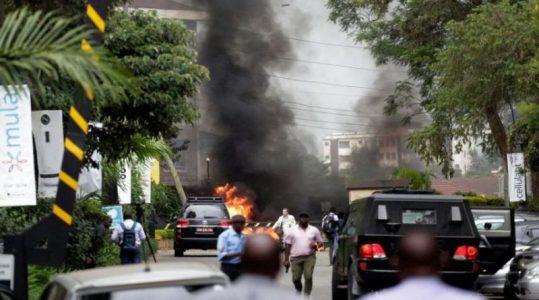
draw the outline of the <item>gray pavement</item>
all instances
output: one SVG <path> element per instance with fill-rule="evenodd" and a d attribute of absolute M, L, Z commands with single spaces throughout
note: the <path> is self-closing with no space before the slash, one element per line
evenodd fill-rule
<path fill-rule="evenodd" d="M 327 252 L 319 252 L 317 256 L 317 261 L 314 274 L 313 283 L 313 289 L 311 298 L 315 300 L 327 300 L 331 299 L 331 268 L 330 266 Z M 177 261 L 196 261 L 216 266 L 219 265 L 216 258 L 216 252 L 213 250 L 202 251 L 204 250 L 190 250 L 185 252 L 185 256 L 177 258 L 173 256 L 173 251 L 159 251 L 157 258 L 158 262 Z M 279 284 L 285 287 L 288 287 L 292 290 L 294 290 L 291 278 L 291 272 L 287 273 L 283 271 L 279 279 Z"/>

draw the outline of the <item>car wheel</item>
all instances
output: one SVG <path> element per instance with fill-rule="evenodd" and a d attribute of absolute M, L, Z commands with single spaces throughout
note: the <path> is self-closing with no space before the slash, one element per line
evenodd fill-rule
<path fill-rule="evenodd" d="M 341 279 L 338 274 L 337 270 L 337 266 L 334 266 L 332 272 L 332 299 L 335 300 L 341 300 L 346 298 L 347 290 L 343 288 L 339 288 L 339 283 L 341 283 Z"/>
<path fill-rule="evenodd" d="M 184 256 L 185 249 L 175 249 L 174 254 L 175 257 L 180 257 Z"/>

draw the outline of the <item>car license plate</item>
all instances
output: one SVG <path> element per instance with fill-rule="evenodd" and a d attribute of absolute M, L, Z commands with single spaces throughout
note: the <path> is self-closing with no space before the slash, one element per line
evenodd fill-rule
<path fill-rule="evenodd" d="M 200 228 L 196 228 L 196 232 L 199 233 L 213 233 L 213 228 L 203 227 L 198 227 Z"/>

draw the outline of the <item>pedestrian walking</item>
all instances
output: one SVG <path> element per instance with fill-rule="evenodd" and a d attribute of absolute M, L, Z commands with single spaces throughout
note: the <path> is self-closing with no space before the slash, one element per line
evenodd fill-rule
<path fill-rule="evenodd" d="M 264 234 L 253 234 L 246 237 L 245 249 L 241 257 L 241 268 L 243 273 L 233 285 L 222 290 L 217 290 L 205 291 L 194 295 L 194 300 L 250 300 L 254 299 L 259 300 L 296 300 L 305 299 L 290 290 L 280 287 L 276 281 L 280 272 L 281 264 L 280 245 L 268 235 Z"/>
<path fill-rule="evenodd" d="M 241 261 L 241 255 L 245 245 L 246 237 L 242 232 L 245 226 L 246 219 L 240 215 L 236 215 L 231 218 L 232 223 L 232 227 L 221 233 L 218 238 L 217 247 L 217 254 L 218 258 L 221 263 L 221 271 L 227 275 L 232 281 L 236 280 L 240 273 L 239 265 Z"/>
<path fill-rule="evenodd" d="M 130 211 L 125 211 L 123 215 L 124 221 L 114 227 L 111 238 L 114 241 L 120 246 L 120 256 L 121 264 L 126 264 L 141 263 L 141 252 L 140 250 L 142 243 L 146 238 L 145 233 L 141 224 L 133 220 L 132 215 Z"/>
<path fill-rule="evenodd" d="M 288 208 L 283 208 L 282 213 L 282 214 L 275 223 L 272 227 L 273 230 L 278 231 L 279 231 L 279 235 L 280 235 L 284 238 L 296 225 L 296 221 L 293 215 L 289 214 L 289 212 Z"/>
<path fill-rule="evenodd" d="M 317 228 L 309 224 L 309 215 L 305 213 L 301 213 L 299 216 L 299 225 L 294 228 L 285 238 L 285 256 L 284 265 L 286 268 L 291 267 L 292 271 L 292 278 L 294 286 L 299 293 L 303 292 L 307 296 L 311 294 L 313 282 L 313 274 L 316 261 L 316 251 L 322 244 L 322 240 L 320 232 Z M 302 276 L 304 279 L 304 290 L 302 283 Z"/>
<path fill-rule="evenodd" d="M 400 299 L 429 300 L 452 300 L 456 299 L 463 300 L 481 300 L 485 298 L 480 295 L 472 292 L 459 289 L 446 284 L 440 280 L 440 272 L 442 264 L 441 253 L 435 238 L 431 234 L 417 232 L 404 237 L 399 241 L 397 254 L 395 258 L 395 263 L 399 270 L 402 279 L 401 283 L 394 287 L 383 290 L 375 294 L 370 294 L 361 299 L 370 300 Z"/>
<path fill-rule="evenodd" d="M 335 208 L 332 207 L 327 214 L 323 218 L 321 227 L 328 241 L 329 249 L 328 253 L 329 255 L 330 266 L 333 262 L 333 254 L 335 238 L 338 231 L 339 225 L 339 218 L 336 212 Z"/>

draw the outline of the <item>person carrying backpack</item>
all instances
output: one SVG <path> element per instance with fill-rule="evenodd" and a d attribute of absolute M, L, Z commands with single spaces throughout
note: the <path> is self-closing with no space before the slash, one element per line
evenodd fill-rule
<path fill-rule="evenodd" d="M 131 212 L 125 211 L 123 215 L 125 221 L 114 227 L 112 234 L 111 239 L 120 246 L 120 256 L 121 264 L 126 264 L 141 263 L 141 253 L 140 249 L 142 242 L 147 238 L 141 224 L 133 220 Z"/>
<path fill-rule="evenodd" d="M 332 207 L 327 214 L 323 217 L 321 226 L 324 233 L 328 241 L 329 247 L 329 252 L 330 264 L 332 265 L 334 242 L 335 236 L 338 230 L 339 224 L 339 218 L 336 212 L 335 208 Z"/>

